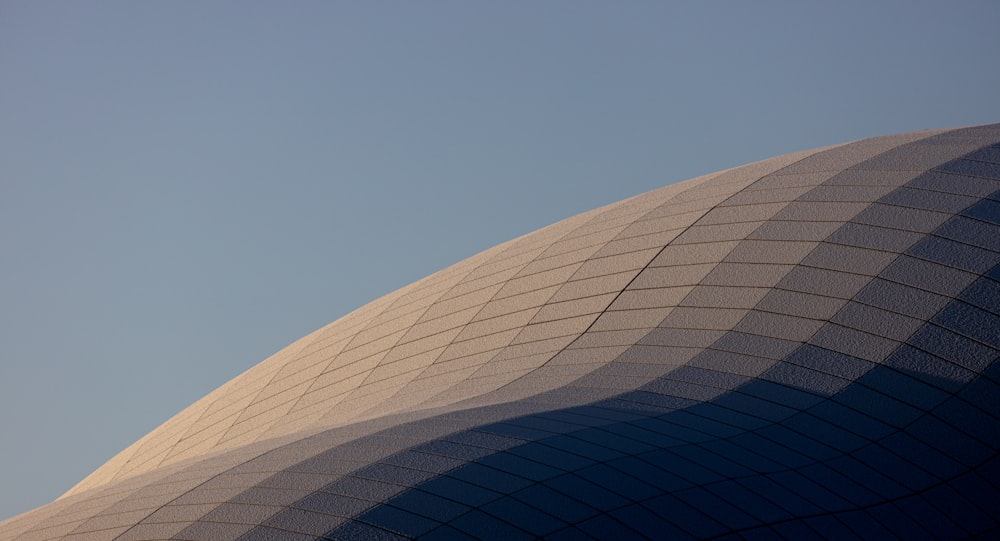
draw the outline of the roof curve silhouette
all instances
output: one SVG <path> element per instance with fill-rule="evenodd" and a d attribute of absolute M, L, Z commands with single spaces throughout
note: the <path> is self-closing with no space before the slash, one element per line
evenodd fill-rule
<path fill-rule="evenodd" d="M 581 214 L 488 250 L 374 301 L 290 345 L 195 403 L 114 457 L 55 502 L 0 523 L 0 539 L 206 539 L 588 538 L 897 537 L 987 538 L 1000 530 L 1000 124 L 883 137 L 791 154 L 681 182 Z"/>

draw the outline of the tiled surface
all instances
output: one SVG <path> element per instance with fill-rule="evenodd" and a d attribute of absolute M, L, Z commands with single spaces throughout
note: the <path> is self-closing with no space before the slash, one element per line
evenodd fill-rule
<path fill-rule="evenodd" d="M 1000 530 L 1000 240 L 1000 125 L 890 136 L 785 156 L 681 183 L 588 212 L 493 248 L 373 302 L 302 339 L 210 394 L 129 448 L 51 505 L 1 523 L 2 539 L 81 539 L 604 538 L 987 538 Z"/>

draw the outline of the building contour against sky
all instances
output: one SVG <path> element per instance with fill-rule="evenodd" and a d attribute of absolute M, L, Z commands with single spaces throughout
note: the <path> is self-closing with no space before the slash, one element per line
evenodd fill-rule
<path fill-rule="evenodd" d="M 477 538 L 987 538 L 1000 533 L 1000 124 L 881 137 L 783 156 L 678 183 L 581 214 L 488 250 L 375 301 L 293 343 L 195 403 L 114 457 L 55 502 L 0 523 L 0 539 L 184 540 Z"/>

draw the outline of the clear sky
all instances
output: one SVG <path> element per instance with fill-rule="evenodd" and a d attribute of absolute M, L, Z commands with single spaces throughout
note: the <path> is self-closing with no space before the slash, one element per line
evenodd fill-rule
<path fill-rule="evenodd" d="M 697 175 L 800 150 L 900 131 L 1000 122 L 1000 1 L 769 2 L 667 1 L 50 2 L 5 0 L 0 5 L 0 520 L 51 501 L 119 451 L 201 396 L 309 332 L 380 296 L 482 250 L 585 210 Z"/>

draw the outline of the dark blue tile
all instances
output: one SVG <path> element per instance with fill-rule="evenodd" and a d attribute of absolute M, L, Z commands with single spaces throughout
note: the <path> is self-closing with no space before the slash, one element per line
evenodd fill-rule
<path fill-rule="evenodd" d="M 927 319 L 933 315 L 950 300 L 947 297 L 906 285 L 878 278 L 869 283 L 853 300 L 920 319 Z"/>
<path fill-rule="evenodd" d="M 653 448 L 674 446 L 685 442 L 684 441 L 670 436 L 661 432 L 656 432 L 645 429 L 628 422 L 605 426 L 601 429 L 615 437 L 626 438 L 640 442 Z"/>
<path fill-rule="evenodd" d="M 819 516 L 803 519 L 807 524 L 824 538 L 829 539 L 843 540 L 862 539 L 861 537 L 842 523 L 834 516 Z"/>
<path fill-rule="evenodd" d="M 783 385 L 759 379 L 740 387 L 738 392 L 766 400 L 797 410 L 804 410 L 824 400 L 824 398 L 816 394 L 798 390 Z"/>
<path fill-rule="evenodd" d="M 886 500 L 900 497 L 909 494 L 908 490 L 876 469 L 851 456 L 844 456 L 829 461 L 828 466 Z"/>
<path fill-rule="evenodd" d="M 907 515 L 899 510 L 893 503 L 888 503 L 874 507 L 869 510 L 869 514 L 901 540 L 920 539 L 933 539 L 929 532 Z"/>
<path fill-rule="evenodd" d="M 470 463 L 465 466 L 452 471 L 447 476 L 502 493 L 508 493 L 523 488 L 532 482 L 526 478 L 477 463 Z"/>
<path fill-rule="evenodd" d="M 787 362 L 800 366 L 838 376 L 845 379 L 854 380 L 871 370 L 874 365 L 869 361 L 809 344 L 805 344 L 787 358 Z"/>
<path fill-rule="evenodd" d="M 851 479 L 824 463 L 817 463 L 798 470 L 801 474 L 850 502 L 857 507 L 872 505 L 881 501 L 880 497 L 857 481 Z"/>
<path fill-rule="evenodd" d="M 781 362 L 760 376 L 762 379 L 809 393 L 813 393 L 823 396 L 833 395 L 849 383 L 849 380 L 788 362 Z"/>
<path fill-rule="evenodd" d="M 944 454 L 968 467 L 975 466 L 993 454 L 996 451 L 971 438 L 963 432 L 942 421 L 930 416 L 925 416 L 915 422 L 907 429 L 908 433 Z"/>
<path fill-rule="evenodd" d="M 409 537 L 416 537 L 440 525 L 440 522 L 388 505 L 381 505 L 365 513 L 358 519 L 367 523 L 383 529 Z"/>
<path fill-rule="evenodd" d="M 854 457 L 896 481 L 911 491 L 917 491 L 925 489 L 939 480 L 914 464 L 880 446 L 870 445 L 853 453 Z"/>
<path fill-rule="evenodd" d="M 670 416 L 672 421 L 681 423 L 717 437 L 728 437 L 759 425 L 760 420 L 732 409 L 710 402 L 693 406 Z"/>
<path fill-rule="evenodd" d="M 990 179 L 1000 179 L 1000 165 L 986 162 L 961 159 L 951 161 L 934 168 L 940 171 Z"/>
<path fill-rule="evenodd" d="M 516 525 L 520 528 L 526 530 L 533 535 L 540 537 L 566 527 L 567 523 L 539 510 L 510 497 L 506 497 L 494 501 L 481 508 L 485 512 L 505 522 Z M 548 509 L 548 505 L 543 508 Z"/>
<path fill-rule="evenodd" d="M 931 476 L 937 479 L 944 479 L 960 473 L 964 467 L 936 449 L 904 432 L 897 432 L 882 440 L 880 444 L 894 454 L 924 470 Z"/>
<path fill-rule="evenodd" d="M 581 430 L 570 434 L 544 439 L 544 446 L 556 452 L 545 452 L 546 456 L 554 457 L 559 456 L 565 456 L 569 457 L 566 462 L 548 463 L 569 469 L 583 467 L 594 462 L 607 461 L 632 451 L 638 452 L 651 448 L 637 442 L 620 438 L 611 433 L 601 429 L 593 428 Z M 522 453 L 522 447 L 511 449 L 514 453 L 529 457 L 536 456 Z M 536 451 L 532 449 L 527 453 Z"/>
<path fill-rule="evenodd" d="M 993 359 L 1000 355 L 1000 325 L 1000 315 L 989 312 L 963 302 L 951 302 L 932 320 L 937 324 L 948 329 L 961 334 L 993 348 Z"/>
<path fill-rule="evenodd" d="M 876 539 L 892 539 L 896 537 L 880 523 L 874 519 L 865 511 L 860 510 L 838 514 L 838 519 L 853 532 L 863 539 L 869 540 Z"/>
<path fill-rule="evenodd" d="M 635 439 L 624 436 L 622 432 L 617 430 L 612 431 L 606 426 L 587 430 L 583 430 L 561 438 L 546 441 L 546 444 L 566 451 L 581 454 L 599 462 L 605 462 L 623 456 L 632 455 L 655 449 L 656 447 Z M 625 423 L 616 423 L 617 426 L 621 426 Z"/>
<path fill-rule="evenodd" d="M 977 274 L 935 262 L 908 256 L 901 256 L 883 270 L 879 277 L 892 281 L 950 297 L 958 293 L 977 278 Z"/>
<path fill-rule="evenodd" d="M 907 184 L 914 187 L 946 192 L 963 194 L 981 198 L 988 196 L 997 190 L 997 180 L 987 179 L 931 170 L 922 174 Z"/>
<path fill-rule="evenodd" d="M 474 537 L 481 540 L 493 540 L 502 541 L 523 539 L 527 540 L 537 538 L 528 532 L 500 519 L 479 510 L 475 510 L 451 522 L 450 526 Z M 351 539 L 348 535 L 344 539 Z"/>
<path fill-rule="evenodd" d="M 705 441 L 713 438 L 711 436 L 703 432 L 692 430 L 683 426 L 673 423 L 659 417 L 651 417 L 646 419 L 637 421 L 633 423 L 639 427 L 654 432 L 659 432 L 670 438 L 680 440 L 686 443 Z"/>
<path fill-rule="evenodd" d="M 719 501 L 728 502 L 738 506 L 741 511 L 752 517 L 753 521 L 749 525 L 764 523 L 771 523 L 786 519 L 790 516 L 786 510 L 777 506 L 759 494 L 748 489 L 736 481 L 727 481 L 706 486 L 705 489 L 712 493 Z"/>
<path fill-rule="evenodd" d="M 546 484 L 551 488 L 580 501 L 589 506 L 604 512 L 620 507 L 630 501 L 616 494 L 573 474 L 568 474 L 549 480 Z"/>
<path fill-rule="evenodd" d="M 727 528 L 714 519 L 697 509 L 687 504 L 682 498 L 671 495 L 667 495 L 651 500 L 643 504 L 654 513 L 684 530 L 694 537 L 703 539 L 720 535 L 726 532 Z"/>
<path fill-rule="evenodd" d="M 690 537 L 689 533 L 664 520 L 661 517 L 640 505 L 630 505 L 610 513 L 619 523 L 626 524 L 641 535 L 651 539 L 685 539 Z"/>
<path fill-rule="evenodd" d="M 977 219 L 992 224 L 1000 224 L 1000 203 L 995 197 L 992 199 L 985 199 L 963 211 L 962 215 Z"/>
<path fill-rule="evenodd" d="M 676 448 L 653 451 L 642 456 L 644 460 L 660 468 L 696 485 L 723 480 L 723 476 L 696 463 L 681 457 L 675 452 Z"/>
<path fill-rule="evenodd" d="M 610 515 L 602 514 L 577 525 L 577 528 L 594 538 L 599 539 L 631 539 L 636 537 L 638 533 Z"/>
<path fill-rule="evenodd" d="M 420 489 L 413 489 L 405 492 L 389 501 L 392 506 L 442 522 L 446 522 L 472 509 L 468 505 L 444 498 Z"/>
<path fill-rule="evenodd" d="M 662 490 L 644 481 L 604 464 L 597 464 L 576 472 L 580 476 L 592 483 L 599 485 L 627 499 L 636 501 L 650 498 L 662 494 Z"/>
<path fill-rule="evenodd" d="M 979 279 L 963 291 L 957 298 L 979 308 L 985 310 L 995 313 L 1000 309 L 1000 282 L 989 278 L 984 277 Z"/>
<path fill-rule="evenodd" d="M 698 445 L 730 460 L 739 463 L 755 472 L 759 473 L 776 471 L 784 467 L 783 466 L 761 454 L 752 451 L 736 445 L 731 440 L 715 440 L 702 443 Z"/>
<path fill-rule="evenodd" d="M 738 461 L 734 461 L 709 451 L 701 445 L 692 445 L 674 448 L 672 451 L 688 461 L 696 463 L 724 477 L 730 478 L 735 477 L 741 477 L 753 474 L 754 472 L 744 466 Z"/>
<path fill-rule="evenodd" d="M 899 428 L 905 426 L 924 413 L 924 411 L 906 404 L 887 395 L 871 389 L 862 385 L 851 385 L 843 390 L 835 399 L 837 402 L 887 424 Z"/>
<path fill-rule="evenodd" d="M 884 366 L 880 366 L 861 377 L 858 383 L 884 394 L 893 396 L 917 408 L 928 411 L 945 400 L 951 395 L 941 389 L 909 376 L 895 369 Z"/>
<path fill-rule="evenodd" d="M 968 196 L 940 192 L 911 187 L 903 186 L 892 191 L 879 199 L 880 203 L 896 205 L 950 213 L 957 213 L 976 201 Z"/>
<path fill-rule="evenodd" d="M 467 533 L 457 530 L 448 525 L 442 525 L 424 534 L 419 538 L 423 541 L 459 541 L 463 540 L 474 541 L 478 539 Z M 338 539 L 333 537 L 328 538 L 329 539 Z"/>
<path fill-rule="evenodd" d="M 987 271 L 1000 261 L 1000 254 L 980 248 L 939 237 L 929 236 L 918 242 L 907 251 L 908 254 L 923 259 L 974 273 L 983 273 Z"/>
<path fill-rule="evenodd" d="M 936 539 L 943 539 L 955 536 L 957 532 L 964 531 L 961 527 L 950 520 L 947 515 L 934 506 L 928 503 L 926 499 L 919 495 L 897 501 L 897 507 L 914 521 L 918 523 Z"/>
<path fill-rule="evenodd" d="M 963 529 L 968 532 L 973 534 L 986 531 L 1000 526 L 1000 517 L 988 514 L 975 502 L 971 501 L 963 494 L 957 491 L 949 485 L 939 485 L 929 490 L 926 494 L 926 498 L 930 501 L 944 514 L 949 517 Z M 992 509 L 995 502 L 978 502 L 981 504 L 986 503 L 988 509 Z"/>
<path fill-rule="evenodd" d="M 624 457 L 609 462 L 608 465 L 628 475 L 645 481 L 665 492 L 671 492 L 690 487 L 693 483 L 638 457 Z"/>
<path fill-rule="evenodd" d="M 816 482 L 794 470 L 790 470 L 767 475 L 776 483 L 785 487 L 791 492 L 828 512 L 845 510 L 851 508 L 852 504 L 841 497 L 831 492 Z"/>
<path fill-rule="evenodd" d="M 839 451 L 779 424 L 774 424 L 755 431 L 757 434 L 806 456 L 815 461 L 824 461 L 839 455 Z"/>
<path fill-rule="evenodd" d="M 711 413 L 711 408 L 705 408 L 703 404 L 682 410 L 670 413 L 667 417 L 672 424 L 685 427 L 707 435 L 712 438 L 729 436 L 740 431 L 739 429 L 716 421 L 709 417 L 699 415 L 698 412 L 702 412 Z"/>
<path fill-rule="evenodd" d="M 724 407 L 732 411 L 745 414 L 741 424 L 743 429 L 750 430 L 760 426 L 764 426 L 770 422 L 778 422 L 791 416 L 798 412 L 799 408 L 792 407 L 767 400 L 766 396 L 762 397 L 754 396 L 739 391 L 724 394 L 712 402 L 716 405 Z M 759 385 L 766 385 L 773 388 L 778 384 L 766 382 L 764 383 L 753 383 L 755 387 Z M 757 395 L 762 395 L 767 393 L 756 392 Z"/>
<path fill-rule="evenodd" d="M 412 538 L 405 535 L 388 531 L 366 523 L 357 521 L 352 521 L 326 534 L 325 538 L 332 539 L 348 539 L 362 541 L 401 541 Z M 283 531 L 280 535 L 274 535 L 264 539 L 282 539 L 285 535 Z"/>
<path fill-rule="evenodd" d="M 744 433 L 730 440 L 735 444 L 753 451 L 758 454 L 765 456 L 787 468 L 794 468 L 801 467 L 811 462 L 811 459 L 794 450 L 774 442 L 755 433 Z"/>
<path fill-rule="evenodd" d="M 1000 251 L 1000 225 L 984 222 L 974 218 L 962 216 L 955 216 L 934 231 L 935 235 L 959 242 L 994 251 Z"/>
<path fill-rule="evenodd" d="M 361 478 L 384 482 L 409 486 L 413 486 L 434 477 L 435 473 L 383 463 L 375 463 L 356 471 L 353 476 Z"/>
<path fill-rule="evenodd" d="M 990 476 L 993 483 L 989 482 L 973 470 L 947 482 L 948 486 L 952 488 L 959 493 L 977 509 L 985 512 L 997 520 L 995 508 L 996 502 L 1000 500 L 1000 489 L 992 484 L 996 482 L 996 476 Z M 998 460 L 994 457 L 993 461 Z"/>
<path fill-rule="evenodd" d="M 762 514 L 766 509 L 766 514 L 774 517 L 771 521 L 778 522 L 789 519 L 795 516 L 806 516 L 819 513 L 823 510 L 809 501 L 802 498 L 785 487 L 772 481 L 769 475 L 763 475 L 737 480 L 737 482 L 758 498 L 757 505 L 766 506 L 761 508 Z"/>
<path fill-rule="evenodd" d="M 785 422 L 786 426 L 802 434 L 843 452 L 849 452 L 866 444 L 868 440 L 855 431 L 855 425 L 861 425 L 857 422 L 866 416 L 849 410 L 845 408 L 835 410 L 831 408 L 814 408 L 808 413 L 799 414 Z M 859 428 L 868 429 L 866 425 Z"/>
<path fill-rule="evenodd" d="M 930 324 L 922 327 L 909 339 L 908 343 L 938 357 L 974 372 L 980 372 L 996 358 L 996 350 L 990 347 L 971 340 L 961 335 L 937 325 Z"/>
<path fill-rule="evenodd" d="M 995 418 L 1000 414 L 1000 384 L 988 378 L 992 376 L 988 373 L 1000 368 L 1000 363 L 994 363 L 991 368 L 983 377 L 977 378 L 971 382 L 957 394 L 963 400 L 974 406 L 983 412 L 987 412 Z M 970 411 L 970 415 L 979 415 L 973 414 Z"/>
<path fill-rule="evenodd" d="M 599 511 L 571 497 L 551 489 L 542 484 L 535 484 L 513 494 L 512 496 L 530 506 L 545 510 L 560 519 L 568 523 L 576 523 L 597 515 Z"/>
<path fill-rule="evenodd" d="M 1000 164 L 1000 147 L 994 145 L 981 148 L 962 157 L 967 160 L 987 162 L 996 164 Z"/>
<path fill-rule="evenodd" d="M 885 360 L 883 364 L 936 388 L 951 392 L 955 392 L 974 377 L 974 373 L 967 369 L 923 350 L 904 344 Z M 934 333 L 947 332 L 935 326 L 924 327 L 913 336 L 919 341 L 932 344 L 937 340 L 933 337 L 916 337 L 922 333 Z"/>
<path fill-rule="evenodd" d="M 481 465 L 522 478 L 530 479 L 536 481 L 560 475 L 564 471 L 546 464 L 560 465 L 557 456 L 550 456 L 551 460 L 546 461 L 544 455 L 531 460 L 523 458 L 514 453 L 518 448 L 513 448 L 508 451 L 498 452 L 476 461 Z M 539 447 L 538 444 L 525 444 L 525 446 Z"/>
<path fill-rule="evenodd" d="M 479 506 L 500 496 L 500 493 L 492 489 L 460 480 L 446 475 L 442 475 L 426 483 L 422 484 L 419 489 L 437 495 L 443 498 L 464 503 L 471 506 Z"/>
<path fill-rule="evenodd" d="M 944 422 L 967 434 L 986 445 L 995 449 L 1000 449 L 1000 420 L 993 416 L 961 399 L 952 398 L 934 411 L 935 415 Z M 999 414 L 1000 409 L 992 408 L 987 410 Z M 995 394 L 991 400 L 1000 400 Z"/>
<path fill-rule="evenodd" d="M 734 503 L 722 498 L 717 494 L 709 491 L 704 487 L 697 487 L 677 493 L 676 496 L 687 504 L 697 509 L 704 510 L 710 510 L 711 518 L 731 530 L 737 530 L 756 525 L 759 521 L 737 507 Z"/>
<path fill-rule="evenodd" d="M 865 440 L 876 440 L 895 431 L 893 427 L 879 420 L 831 400 L 827 401 L 808 409 L 809 414 L 828 423 L 848 430 L 853 434 Z M 849 437 L 838 444 L 838 448 L 842 450 L 854 449 L 858 443 L 853 437 Z"/>
<path fill-rule="evenodd" d="M 772 525 L 774 531 L 788 541 L 793 541 L 809 539 L 822 539 L 822 533 L 813 529 L 803 521 L 799 520 L 789 521 Z"/>

